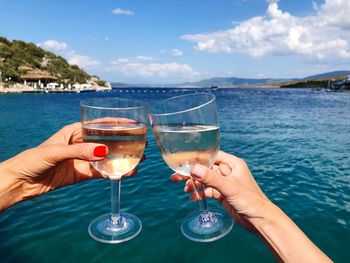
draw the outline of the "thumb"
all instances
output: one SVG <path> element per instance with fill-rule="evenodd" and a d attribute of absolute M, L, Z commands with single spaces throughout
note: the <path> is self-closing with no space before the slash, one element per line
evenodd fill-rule
<path fill-rule="evenodd" d="M 197 164 L 192 167 L 191 172 L 192 177 L 203 184 L 214 188 L 219 191 L 222 195 L 227 196 L 231 196 L 235 194 L 235 189 L 237 189 L 238 188 L 234 186 L 235 183 L 224 176 L 223 176 L 204 166 L 199 164 Z"/>
<path fill-rule="evenodd" d="M 79 143 L 77 144 L 68 145 L 62 144 L 55 144 L 47 146 L 46 145 L 46 149 L 44 158 L 45 158 L 52 163 L 58 163 L 65 160 L 70 159 L 79 159 L 89 161 L 96 161 L 104 159 L 108 153 L 108 147 L 102 144 L 90 143 Z"/>

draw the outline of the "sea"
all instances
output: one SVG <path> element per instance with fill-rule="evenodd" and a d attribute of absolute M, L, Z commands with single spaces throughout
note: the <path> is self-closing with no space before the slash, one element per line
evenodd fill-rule
<path fill-rule="evenodd" d="M 307 235 L 317 246 L 336 262 L 350 262 L 350 93 L 330 93 L 308 89 L 275 89 L 243 88 L 210 90 L 205 89 L 151 88 L 115 88 L 109 92 L 70 94 L 0 94 L 0 162 L 39 144 L 65 125 L 79 121 L 80 116 L 79 101 L 91 97 L 120 97 L 141 99 L 152 103 L 162 99 L 193 92 L 213 92 L 216 96 L 220 125 L 221 149 L 245 159 L 258 183 L 268 197 L 284 211 Z M 139 164 L 137 175 L 122 180 L 121 207 L 123 211 L 135 214 L 142 220 L 143 228 L 140 234 L 130 241 L 115 245 L 99 243 L 90 237 L 87 230 L 89 223 L 98 216 L 110 212 L 110 182 L 106 179 L 94 180 L 58 189 L 28 201 L 19 203 L 0 214 L 0 262 L 116 262 L 120 263 L 143 262 L 185 262 L 192 263 L 221 262 L 273 262 L 274 258 L 261 240 L 237 224 L 227 236 L 214 242 L 206 243 L 196 243 L 185 238 L 180 231 L 181 220 L 189 213 L 198 208 L 198 204 L 189 200 L 189 195 L 183 191 L 184 183 L 173 183 L 168 180 L 172 172 L 163 161 L 149 130 L 145 161 Z M 221 208 L 215 200 L 209 200 L 209 207 Z"/>

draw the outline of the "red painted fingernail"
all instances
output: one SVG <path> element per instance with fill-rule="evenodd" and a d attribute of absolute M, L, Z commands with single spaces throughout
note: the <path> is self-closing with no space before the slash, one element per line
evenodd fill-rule
<path fill-rule="evenodd" d="M 106 146 L 98 146 L 94 149 L 93 153 L 95 157 L 105 157 L 107 155 L 108 149 Z"/>

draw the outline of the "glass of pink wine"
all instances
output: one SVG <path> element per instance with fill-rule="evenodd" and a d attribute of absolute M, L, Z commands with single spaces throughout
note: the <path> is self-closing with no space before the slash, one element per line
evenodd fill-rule
<path fill-rule="evenodd" d="M 142 226 L 140 219 L 134 215 L 120 211 L 120 200 L 121 178 L 132 171 L 139 163 L 143 155 L 146 144 L 148 106 L 146 102 L 131 99 L 115 98 L 98 98 L 84 100 L 80 103 L 83 138 L 85 142 L 92 142 L 104 144 L 108 147 L 108 155 L 104 160 L 90 163 L 94 168 L 101 173 L 109 177 L 111 181 L 111 213 L 100 216 L 90 223 L 88 230 L 91 237 L 98 241 L 106 243 L 119 243 L 127 241 L 135 237 L 140 233 Z"/>

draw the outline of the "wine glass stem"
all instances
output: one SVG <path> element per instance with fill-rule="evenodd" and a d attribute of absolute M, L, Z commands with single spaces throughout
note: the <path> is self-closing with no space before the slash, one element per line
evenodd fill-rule
<path fill-rule="evenodd" d="M 211 228 L 217 221 L 217 217 L 216 219 L 215 215 L 210 212 L 209 213 L 207 201 L 205 197 L 203 197 L 203 198 L 200 202 L 199 200 L 200 210 L 200 214 L 197 219 L 198 219 L 199 225 L 204 228 Z M 201 190 L 204 194 L 205 188 L 204 184 L 201 188 Z"/>
<path fill-rule="evenodd" d="M 121 219 L 120 214 L 120 195 L 121 183 L 121 179 L 117 180 L 111 180 L 111 217 L 113 224 L 117 224 L 116 225 L 120 222 Z"/>
<path fill-rule="evenodd" d="M 208 205 L 205 197 L 200 201 L 199 202 L 199 203 L 201 214 L 207 214 L 208 212 Z M 205 188 L 205 186 L 202 186 L 201 188 L 201 192 L 202 190 L 204 194 Z"/>

